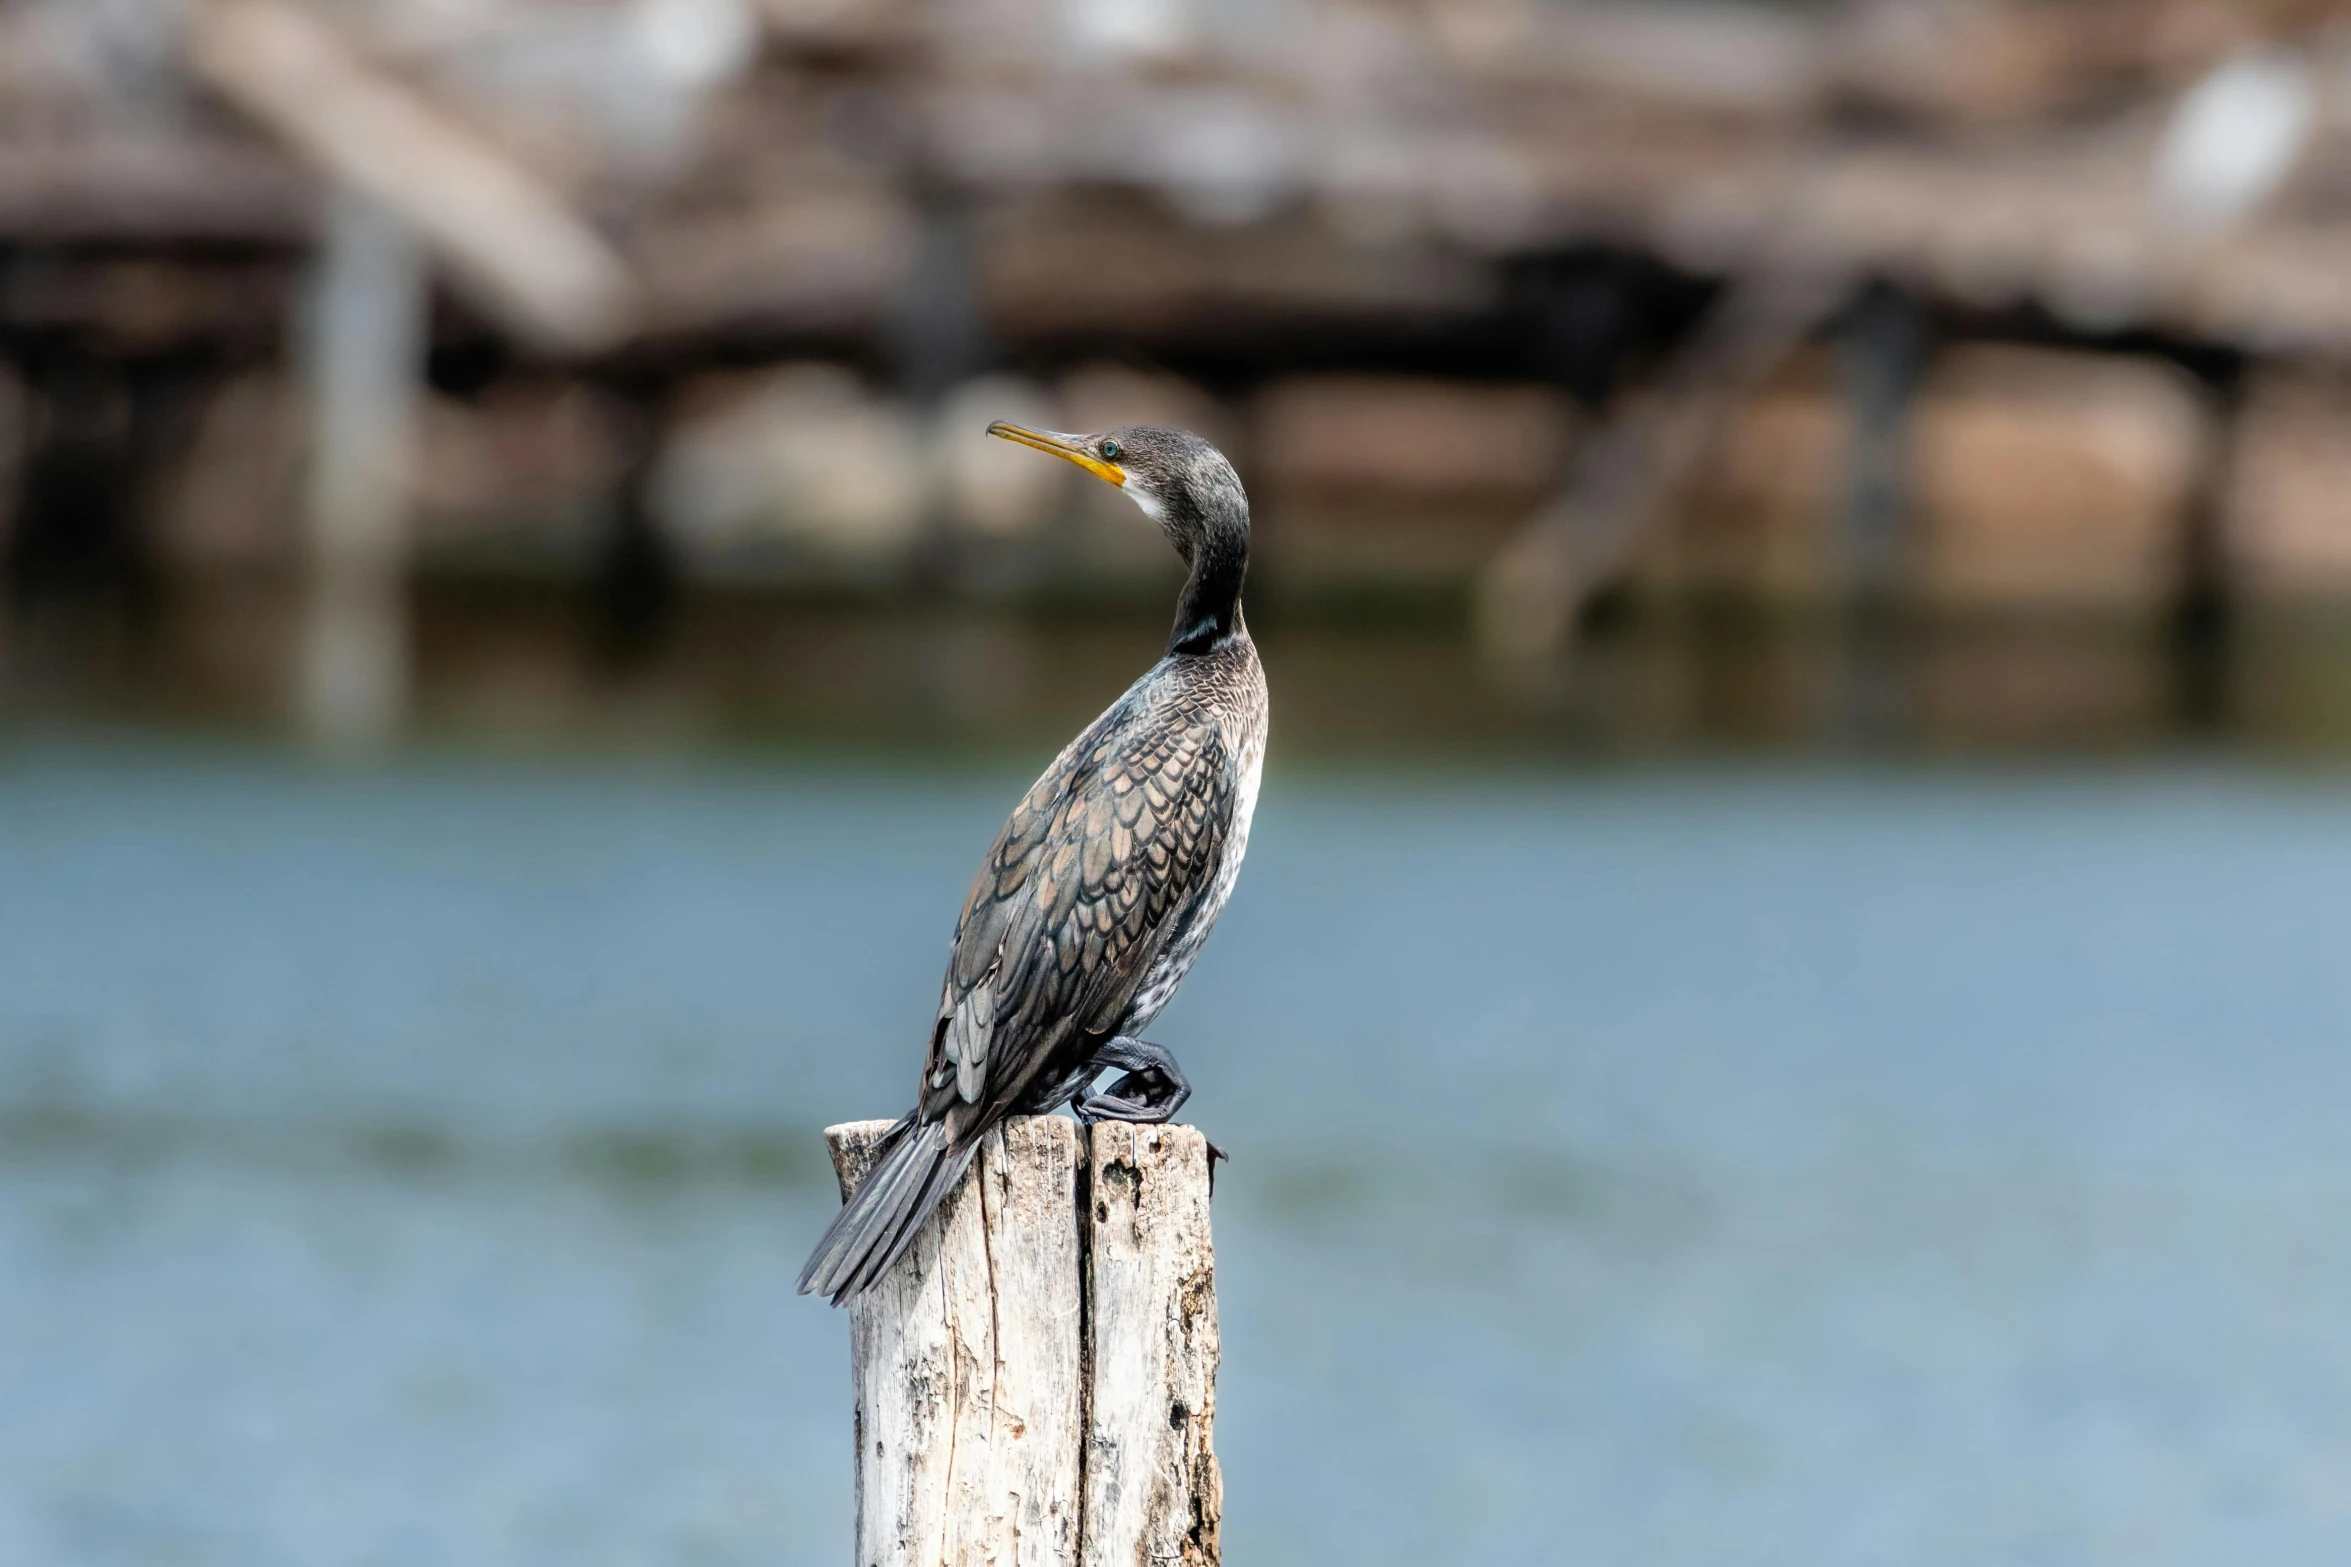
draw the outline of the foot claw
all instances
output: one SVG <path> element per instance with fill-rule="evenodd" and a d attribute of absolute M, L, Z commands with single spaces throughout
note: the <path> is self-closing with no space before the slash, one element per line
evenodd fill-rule
<path fill-rule="evenodd" d="M 1145 1074 L 1129 1072 L 1111 1084 L 1108 1090 L 1091 1095 L 1075 1104 L 1072 1110 L 1082 1122 L 1089 1125 L 1104 1119 L 1144 1124 L 1160 1123 L 1169 1119 L 1182 1102 L 1182 1096 L 1167 1088 L 1156 1088 Z"/>
<path fill-rule="evenodd" d="M 1103 1090 L 1078 1099 L 1074 1109 L 1088 1125 L 1097 1120 L 1112 1119 L 1148 1124 L 1168 1121 L 1190 1096 L 1190 1085 L 1171 1054 L 1162 1046 L 1129 1036 L 1117 1036 L 1101 1042 L 1086 1067 L 1089 1082 L 1092 1074 L 1116 1070 L 1122 1073 Z"/>

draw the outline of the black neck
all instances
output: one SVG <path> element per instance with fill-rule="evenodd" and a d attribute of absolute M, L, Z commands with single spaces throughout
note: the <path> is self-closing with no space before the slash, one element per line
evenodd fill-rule
<path fill-rule="evenodd" d="M 1179 503 L 1183 514 L 1171 519 L 1178 546 L 1191 570 L 1180 596 L 1167 653 L 1206 654 L 1221 648 L 1237 634 L 1242 625 L 1240 600 L 1249 555 L 1249 519 L 1245 500 L 1238 494 L 1213 496 L 1204 502 L 1186 494 Z"/>

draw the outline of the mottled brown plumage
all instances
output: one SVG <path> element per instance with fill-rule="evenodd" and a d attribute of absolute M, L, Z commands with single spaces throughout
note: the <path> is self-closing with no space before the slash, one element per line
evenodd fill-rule
<path fill-rule="evenodd" d="M 1067 1052 L 1050 1047 L 1059 1037 L 1110 1037 L 1128 1030 L 1156 963 L 1196 914 L 1222 865 L 1242 778 L 1242 757 L 1227 735 L 1226 717 L 1263 711 L 1253 647 L 1238 639 L 1216 654 L 1184 659 L 1162 678 L 1147 678 L 1070 745 L 1016 807 L 975 879 L 959 924 L 922 1095 L 925 1116 L 989 1115 L 998 1103 L 1018 1110 L 1059 1086 L 1042 1078 Z M 993 1027 L 981 1096 L 968 1094 L 968 1064 L 954 1053 L 955 1019 L 978 995 Z"/>
<path fill-rule="evenodd" d="M 1015 807 L 977 873 L 957 927 L 914 1110 L 891 1134 L 890 1148 L 811 1255 L 800 1286 L 843 1301 L 881 1276 L 959 1177 L 986 1132 L 1010 1114 L 1046 1112 L 1068 1101 L 1105 1070 L 1124 1071 L 1107 1092 L 1080 1099 L 1081 1116 L 1164 1120 L 1190 1091 L 1170 1055 L 1139 1037 L 1179 986 L 1228 898 L 1244 854 L 1264 755 L 1267 710 L 1264 678 L 1238 606 L 1247 555 L 1247 503 L 1228 463 L 1208 443 L 1186 433 L 1139 426 L 1098 436 L 1051 436 L 991 428 L 1070 458 L 1124 488 L 1167 532 L 1191 568 L 1166 655 L 1061 753 Z"/>

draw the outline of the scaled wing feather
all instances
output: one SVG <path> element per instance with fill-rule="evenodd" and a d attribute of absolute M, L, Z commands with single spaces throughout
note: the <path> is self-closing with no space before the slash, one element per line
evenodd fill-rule
<path fill-rule="evenodd" d="M 978 1103 L 984 1090 L 995 1023 L 995 985 L 998 970 L 993 969 L 958 1002 L 947 1023 L 942 1049 L 953 1067 L 957 1095 L 967 1103 Z"/>
<path fill-rule="evenodd" d="M 1076 1033 L 1098 1034 L 1116 1025 L 1156 958 L 1183 927 L 1221 862 L 1238 768 L 1208 713 L 1142 715 L 1115 711 L 1071 747 L 1017 808 L 972 888 L 950 965 L 941 1066 L 955 1065 L 958 1097 L 1016 1100 L 1077 1063 L 1050 1061 Z M 959 996 L 959 981 L 983 963 L 986 970 Z M 975 1051 L 987 1053 L 984 1073 L 975 1064 Z"/>

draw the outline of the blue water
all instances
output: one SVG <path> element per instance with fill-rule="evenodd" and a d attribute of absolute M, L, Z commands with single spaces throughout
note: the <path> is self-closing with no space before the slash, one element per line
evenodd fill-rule
<path fill-rule="evenodd" d="M 1217 1193 L 1228 1552 L 1235 1563 L 2336 1563 L 2351 1557 L 2350 781 L 2225 770 L 1316 775 L 1275 769 L 1239 896 L 1188 988 L 1159 1026 L 1200 1089 L 1188 1114 L 1235 1154 Z M 451 757 L 348 772 L 271 754 L 21 743 L 0 754 L 0 1563 L 37 1567 L 836 1563 L 850 1537 L 845 1323 L 790 1283 L 832 1200 L 815 1129 L 903 1108 L 955 906 L 1021 776 L 847 760 L 527 764 Z"/>

